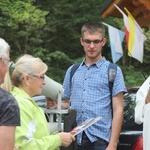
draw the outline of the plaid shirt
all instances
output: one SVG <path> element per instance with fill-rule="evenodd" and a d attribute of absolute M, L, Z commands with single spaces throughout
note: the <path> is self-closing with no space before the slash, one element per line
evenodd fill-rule
<path fill-rule="evenodd" d="M 67 70 L 63 85 L 64 91 L 64 98 L 70 98 L 71 105 L 71 109 L 72 108 L 77 110 L 77 124 L 79 124 L 86 120 L 86 119 L 99 116 L 102 116 L 102 119 L 87 129 L 85 131 L 89 139 L 93 142 L 97 140 L 96 136 L 97 137 L 101 138 L 107 141 L 109 141 L 110 138 L 112 119 L 111 103 L 108 77 L 108 69 L 109 61 L 107 61 L 103 56 L 103 58 L 92 65 L 88 67 L 85 65 L 84 60 L 81 64 L 77 70 L 72 78 L 71 83 L 70 82 L 70 73 L 72 65 L 68 70 Z M 114 96 L 121 92 L 126 91 L 126 88 L 124 84 L 124 80 L 121 69 L 117 66 L 117 72 L 112 91 L 112 96 Z M 81 144 L 81 141 L 82 133 L 77 136 L 77 140 L 78 144 Z"/>

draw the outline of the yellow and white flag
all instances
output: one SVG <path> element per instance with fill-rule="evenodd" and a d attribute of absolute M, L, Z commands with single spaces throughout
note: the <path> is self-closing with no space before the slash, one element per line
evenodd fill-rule
<path fill-rule="evenodd" d="M 125 29 L 126 39 L 128 51 L 128 56 L 132 57 L 136 59 L 142 63 L 143 61 L 144 45 L 144 41 L 147 39 L 143 32 L 141 28 L 130 13 L 125 7 L 125 9 L 128 15 L 128 18 L 125 14 L 117 5 L 114 6 L 122 13 L 124 21 Z"/>

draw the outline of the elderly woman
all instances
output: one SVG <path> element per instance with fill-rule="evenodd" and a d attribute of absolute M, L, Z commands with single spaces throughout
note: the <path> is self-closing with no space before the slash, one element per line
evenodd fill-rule
<path fill-rule="evenodd" d="M 28 55 L 23 55 L 23 56 L 19 58 L 15 64 L 15 67 L 12 73 L 12 82 L 14 87 L 13 88 L 11 92 L 16 99 L 19 105 L 20 109 L 21 122 L 21 126 L 16 128 L 16 130 L 15 145 L 20 148 L 18 149 L 25 150 L 54 150 L 59 149 L 60 146 L 64 146 L 66 147 L 70 145 L 73 140 L 74 142 L 75 138 L 69 133 L 61 132 L 59 133 L 50 135 L 50 134 L 47 123 L 44 113 L 40 107 L 36 104 L 32 98 L 35 95 L 41 94 L 42 86 L 46 84 L 44 80 L 44 74 L 45 74 L 47 70 L 47 66 L 41 59 Z"/>

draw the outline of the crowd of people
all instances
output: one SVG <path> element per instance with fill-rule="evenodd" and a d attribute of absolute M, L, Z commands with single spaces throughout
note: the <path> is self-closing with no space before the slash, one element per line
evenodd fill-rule
<path fill-rule="evenodd" d="M 78 150 L 116 150 L 119 137 L 122 125 L 123 117 L 123 94 L 126 90 L 126 87 L 124 83 L 124 78 L 121 70 L 119 66 L 117 66 L 117 72 L 114 81 L 112 91 L 109 90 L 108 73 L 108 67 L 110 63 L 102 54 L 102 49 L 106 42 L 104 26 L 100 23 L 92 21 L 83 25 L 81 29 L 81 35 L 80 42 L 85 53 L 85 57 L 72 77 L 70 73 L 73 65 L 69 67 L 64 78 L 63 84 L 64 92 L 63 98 L 66 101 L 62 103 L 62 109 L 70 108 L 75 109 L 77 112 L 76 120 L 79 125 L 87 119 L 95 117 L 102 116 L 102 119 L 97 122 L 84 131 L 77 135 L 76 138 L 68 132 L 60 132 L 51 134 L 43 111 L 32 98 L 33 96 L 41 94 L 43 85 L 46 84 L 44 77 L 49 67 L 39 58 L 26 54 L 21 56 L 16 60 L 14 69 L 11 74 L 11 81 L 9 76 L 10 58 L 10 46 L 4 39 L 0 38 L 0 82 L 1 86 L 0 91 L 0 150 L 31 150 L 31 148 L 37 150 L 58 150 L 61 146 L 68 147 L 73 141 L 77 141 Z M 149 146 L 148 142 L 150 134 L 150 122 L 148 118 L 150 98 L 150 76 L 143 84 L 137 93 L 137 104 L 135 110 L 135 122 L 144 124 L 143 128 L 144 146 L 144 150 L 148 150 Z M 47 98 L 48 102 L 48 107 L 52 107 L 57 108 L 57 101 L 53 101 L 49 98 Z"/>

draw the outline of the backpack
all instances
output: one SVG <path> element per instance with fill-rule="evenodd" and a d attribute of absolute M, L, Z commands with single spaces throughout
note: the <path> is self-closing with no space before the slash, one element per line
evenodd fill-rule
<path fill-rule="evenodd" d="M 113 63 L 110 63 L 108 67 L 108 80 L 109 84 L 110 96 L 112 100 L 112 90 L 114 81 L 116 76 L 117 70 L 117 65 Z M 71 80 L 74 74 L 78 68 L 80 66 L 81 62 L 74 64 L 72 68 L 71 67 L 70 78 L 70 83 L 71 81 Z"/>
<path fill-rule="evenodd" d="M 76 110 L 71 110 L 70 114 L 68 115 L 64 115 L 64 124 L 65 126 L 64 131 L 68 132 L 76 126 Z M 110 63 L 108 67 L 108 77 L 109 87 L 111 99 L 112 99 L 112 89 L 115 77 L 116 77 L 117 69 L 117 65 L 113 63 Z M 81 62 L 74 64 L 72 68 L 71 67 L 70 78 L 70 82 L 71 84 L 71 80 L 74 74 L 78 68 L 80 66 Z M 59 150 L 76 150 L 77 148 L 77 144 L 75 140 L 70 146 L 66 148 L 63 147 Z M 73 122 L 68 122 L 68 120 L 72 121 Z M 111 108 L 112 106 L 112 100 L 111 102 Z M 113 118 L 113 114 L 112 112 L 112 116 Z"/>

